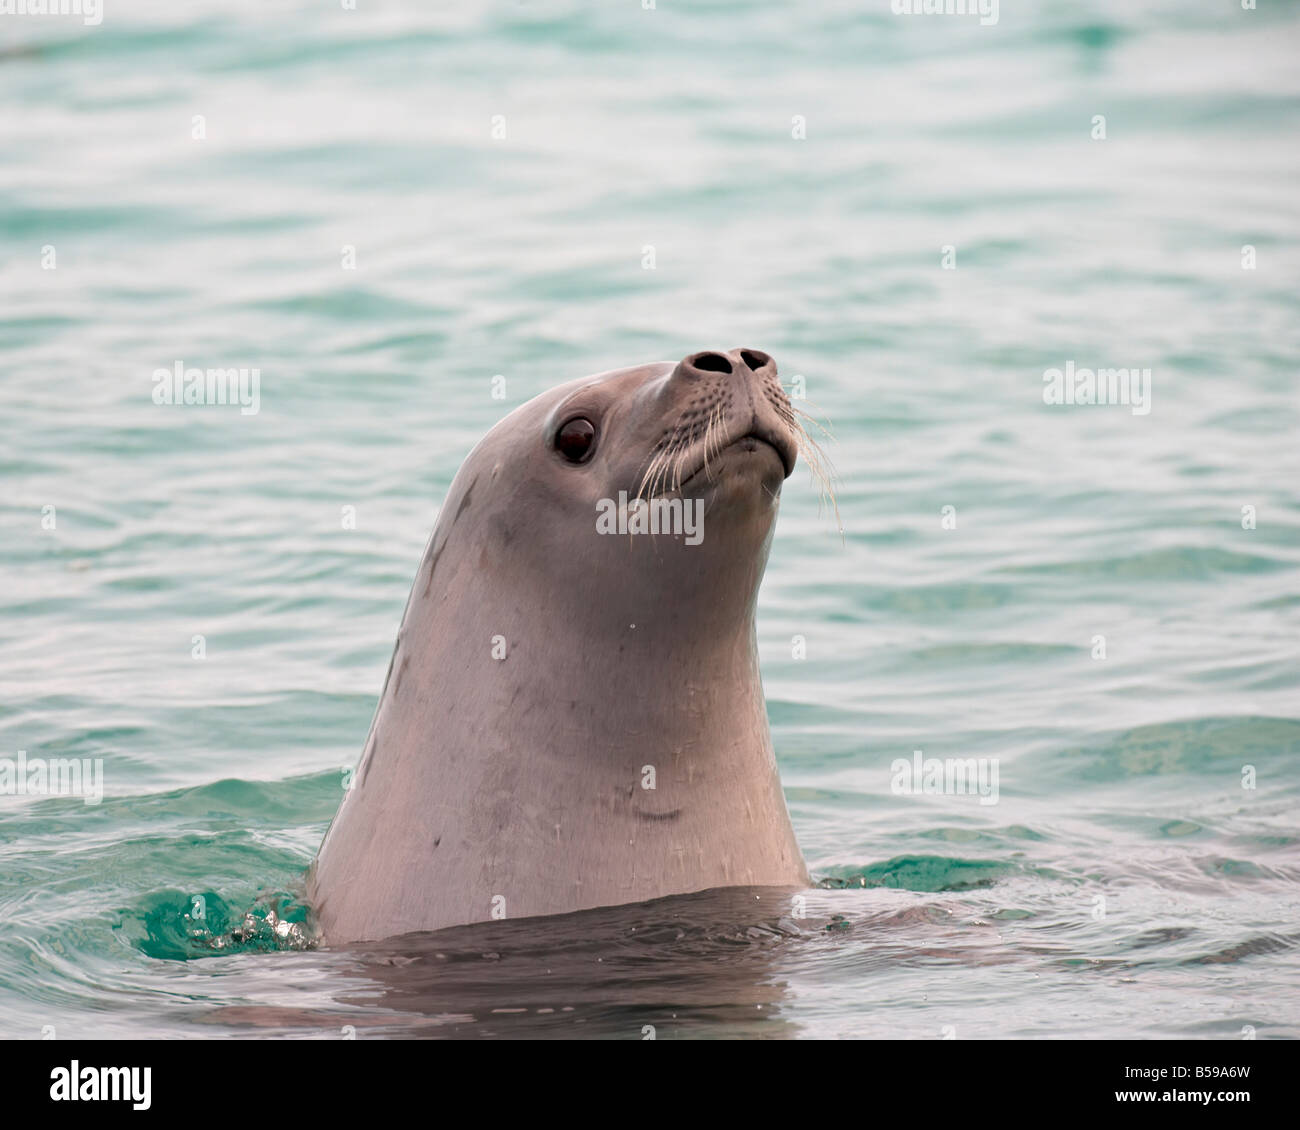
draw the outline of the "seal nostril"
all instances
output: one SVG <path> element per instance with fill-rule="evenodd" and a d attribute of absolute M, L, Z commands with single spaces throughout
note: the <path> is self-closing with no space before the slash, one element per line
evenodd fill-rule
<path fill-rule="evenodd" d="M 707 371 L 723 373 L 729 373 L 733 372 L 731 362 L 725 357 L 716 353 L 703 353 L 694 358 L 692 363 L 695 368 Z"/>
<path fill-rule="evenodd" d="M 767 355 L 753 351 L 747 350 L 741 350 L 741 356 L 745 363 L 751 370 L 756 371 L 760 369 L 771 360 Z"/>

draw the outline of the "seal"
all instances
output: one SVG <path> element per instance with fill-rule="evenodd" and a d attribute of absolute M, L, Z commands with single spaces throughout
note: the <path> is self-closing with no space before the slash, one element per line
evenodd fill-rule
<path fill-rule="evenodd" d="M 776 767 L 759 672 L 754 615 L 784 480 L 792 473 L 804 435 L 769 354 L 745 349 L 694 353 L 678 363 L 652 363 L 567 382 L 514 409 L 472 449 L 449 489 L 415 579 L 362 759 L 308 874 L 307 893 L 326 944 L 343 944 L 496 919 L 551 915 L 719 888 L 808 886 L 807 871 L 792 829 Z"/>

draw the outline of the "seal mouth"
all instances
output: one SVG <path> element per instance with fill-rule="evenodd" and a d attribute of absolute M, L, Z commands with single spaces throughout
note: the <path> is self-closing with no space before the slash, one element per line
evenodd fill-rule
<path fill-rule="evenodd" d="M 797 457 L 797 448 L 793 440 L 787 435 L 782 435 L 774 430 L 757 425 L 723 445 L 714 456 L 715 460 L 725 452 L 733 450 L 756 452 L 764 448 L 772 450 L 780 460 L 784 471 L 783 478 L 789 478 L 793 472 Z M 711 462 L 707 457 L 689 474 L 680 481 L 679 489 L 685 488 L 689 483 L 710 468 Z"/>

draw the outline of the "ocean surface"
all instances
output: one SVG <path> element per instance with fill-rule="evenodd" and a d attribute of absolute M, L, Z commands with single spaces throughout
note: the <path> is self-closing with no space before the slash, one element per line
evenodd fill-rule
<path fill-rule="evenodd" d="M 0 795 L 0 1036 L 469 1035 L 973 1038 L 1300 1037 L 1300 68 L 1300 6 L 1273 2 L 1006 2 L 992 26 L 970 16 L 893 15 L 888 3 L 393 3 L 105 3 L 102 19 L 0 14 L 0 759 L 100 759 L 104 797 Z M 453 931 L 417 947 L 317 948 L 300 884 L 361 751 L 420 554 L 456 467 L 493 422 L 540 390 L 582 374 L 738 345 L 770 351 L 802 408 L 826 425 L 842 531 L 804 466 L 788 482 L 759 610 L 759 643 L 775 744 L 796 832 L 817 883 L 799 910 L 743 893 Z M 180 366 L 258 369 L 258 407 L 155 404 L 154 371 Z M 1064 367 L 1151 370 L 1144 404 L 1047 404 L 1044 373 Z M 919 752 L 998 767 L 997 797 L 902 791 L 895 763 Z"/>

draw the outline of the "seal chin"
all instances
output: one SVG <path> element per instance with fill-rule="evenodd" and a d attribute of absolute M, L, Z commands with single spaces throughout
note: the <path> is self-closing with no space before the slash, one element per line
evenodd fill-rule
<path fill-rule="evenodd" d="M 753 452 L 768 448 L 776 454 L 782 464 L 783 478 L 788 478 L 793 472 L 797 457 L 797 447 L 789 437 L 761 427 L 752 430 L 731 443 L 728 447 Z"/>
<path fill-rule="evenodd" d="M 724 475 L 739 477 L 755 477 L 770 490 L 777 488 L 793 471 L 797 451 L 792 440 L 765 429 L 755 428 L 729 442 L 709 459 L 701 459 L 696 468 L 681 480 L 678 488 L 684 495 L 692 485 L 697 488 L 703 484 L 711 484 Z"/>

